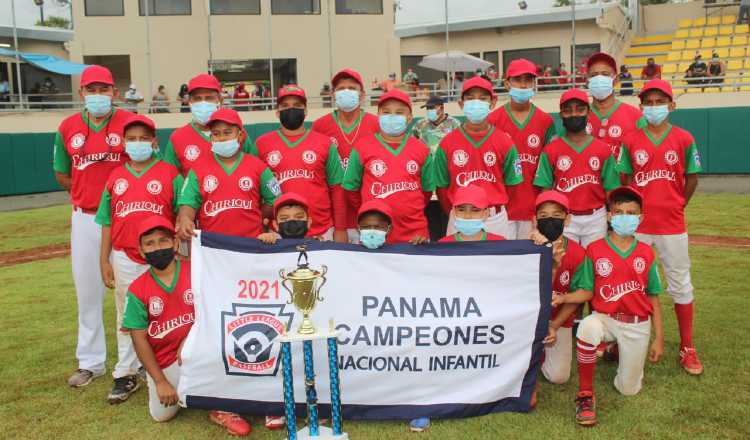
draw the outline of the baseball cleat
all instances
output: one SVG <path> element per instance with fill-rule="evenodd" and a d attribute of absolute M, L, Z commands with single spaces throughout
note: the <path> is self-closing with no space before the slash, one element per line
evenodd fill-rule
<path fill-rule="evenodd" d="M 208 416 L 212 422 L 218 425 L 225 427 L 228 433 L 235 436 L 246 436 L 250 434 L 251 430 L 251 425 L 245 420 L 237 414 L 235 413 L 220 411 L 211 411 Z"/>
<path fill-rule="evenodd" d="M 597 421 L 596 419 L 595 398 L 592 392 L 579 392 L 575 400 L 576 408 L 575 417 L 576 423 L 582 426 L 591 426 L 595 425 Z"/>
<path fill-rule="evenodd" d="M 126 401 L 134 392 L 138 390 L 140 386 L 137 375 L 130 375 L 114 379 L 114 385 L 107 399 L 110 404 L 118 404 Z"/>
<path fill-rule="evenodd" d="M 93 379 L 100 377 L 104 375 L 104 371 L 94 372 L 90 370 L 84 369 L 77 369 L 75 373 L 72 374 L 68 380 L 68 385 L 75 388 L 78 388 L 86 386 L 91 383 Z"/>
<path fill-rule="evenodd" d="M 699 358 L 695 349 L 691 347 L 683 347 L 680 352 L 680 363 L 683 369 L 687 372 L 692 375 L 698 375 L 702 374 L 703 370 L 703 366 Z"/>

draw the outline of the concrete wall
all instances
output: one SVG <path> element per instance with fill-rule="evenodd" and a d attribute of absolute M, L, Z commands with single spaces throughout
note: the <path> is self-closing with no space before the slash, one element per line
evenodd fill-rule
<path fill-rule="evenodd" d="M 673 32 L 678 26 L 680 20 L 689 18 L 692 19 L 704 16 L 706 11 L 703 7 L 704 1 L 692 1 L 684 3 L 649 5 L 641 7 L 641 27 L 640 31 L 647 34 Z M 738 12 L 738 6 L 728 6 L 723 8 L 709 9 L 710 16 L 719 15 L 736 15 Z"/>

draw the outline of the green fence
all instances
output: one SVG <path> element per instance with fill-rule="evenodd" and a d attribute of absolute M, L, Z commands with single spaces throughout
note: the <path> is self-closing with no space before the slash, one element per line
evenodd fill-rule
<path fill-rule="evenodd" d="M 750 137 L 743 131 L 746 123 L 750 126 L 750 107 L 727 107 L 729 108 L 685 109 L 675 111 L 671 117 L 673 123 L 690 131 L 696 139 L 702 158 L 705 174 L 750 174 Z M 0 196 L 56 191 L 61 189 L 56 182 L 52 168 L 52 161 L 54 133 L 0 134 L 0 157 L 6 158 L 0 163 Z M 278 127 L 273 123 L 247 125 L 246 129 L 251 139 L 255 139 L 261 135 Z M 160 145 L 165 145 L 169 136 L 173 129 L 159 129 L 158 134 Z"/>

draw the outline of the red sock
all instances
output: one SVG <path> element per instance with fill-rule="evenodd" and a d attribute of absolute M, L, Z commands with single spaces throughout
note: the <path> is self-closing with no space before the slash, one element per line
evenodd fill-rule
<path fill-rule="evenodd" d="M 579 378 L 579 392 L 584 391 L 593 392 L 593 383 L 596 361 L 596 346 L 588 344 L 579 339 L 577 339 L 577 349 L 576 347 Z"/>
<path fill-rule="evenodd" d="M 693 348 L 693 343 L 692 339 L 693 333 L 693 317 L 694 303 L 692 302 L 688 304 L 674 304 L 675 313 L 677 318 L 681 342 L 680 348 Z"/>

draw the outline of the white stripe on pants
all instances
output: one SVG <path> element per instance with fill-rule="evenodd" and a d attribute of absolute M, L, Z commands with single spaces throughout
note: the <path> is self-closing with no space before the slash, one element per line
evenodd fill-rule
<path fill-rule="evenodd" d="M 532 221 L 508 221 L 508 235 L 504 237 L 509 240 L 526 240 L 530 238 L 530 235 L 533 228 L 532 225 Z"/>
<path fill-rule="evenodd" d="M 607 216 L 606 209 L 603 207 L 596 210 L 591 215 L 575 215 L 571 214 L 571 221 L 569 225 L 565 226 L 564 231 L 564 235 L 568 238 L 577 242 L 585 248 L 592 242 L 604 237 L 607 231 Z"/>
<path fill-rule="evenodd" d="M 557 331 L 557 339 L 554 345 L 545 345 L 545 358 L 541 368 L 544 377 L 550 382 L 556 384 L 563 384 L 569 381 L 571 370 L 573 347 L 572 327 L 560 327 Z"/>
<path fill-rule="evenodd" d="M 504 206 L 498 211 L 493 207 L 489 208 L 489 215 L 490 215 L 484 223 L 484 230 L 489 233 L 502 236 L 509 239 L 509 223 L 505 207 Z M 457 231 L 454 225 L 454 218 L 455 220 L 454 210 L 450 211 L 447 229 L 447 236 L 454 235 Z"/>
<path fill-rule="evenodd" d="M 147 374 L 147 380 L 149 399 L 149 412 L 152 418 L 158 422 L 165 422 L 175 417 L 180 408 L 179 404 L 168 406 L 164 406 L 159 399 L 155 383 L 151 375 Z M 170 384 L 176 389 L 178 388 L 180 376 L 180 366 L 176 360 L 174 363 L 162 370 L 163 373 Z"/>
<path fill-rule="evenodd" d="M 116 328 L 118 355 L 118 361 L 113 372 L 113 377 L 118 378 L 136 374 L 140 364 L 133 346 L 132 340 L 129 334 L 121 331 L 125 300 L 128 289 L 131 283 L 142 274 L 148 270 L 149 266 L 132 261 L 124 251 L 113 250 L 111 253 L 111 262 L 113 269 L 115 280 L 115 302 L 117 315 L 116 324 Z"/>
<path fill-rule="evenodd" d="M 74 209 L 71 216 L 71 259 L 73 278 L 76 291 L 78 311 L 78 336 L 76 354 L 80 368 L 99 373 L 105 370 L 106 352 L 106 345 L 102 314 L 105 291 L 105 287 L 101 278 L 100 261 L 101 228 L 94 220 L 95 216 Z"/>
<path fill-rule="evenodd" d="M 663 267 L 667 282 L 667 291 L 676 304 L 688 304 L 694 301 L 694 289 L 692 284 L 690 271 L 691 263 L 689 255 L 688 246 L 689 242 L 687 233 L 671 235 L 663 235 L 643 234 L 637 233 L 636 238 L 645 243 L 653 246 Z"/>

